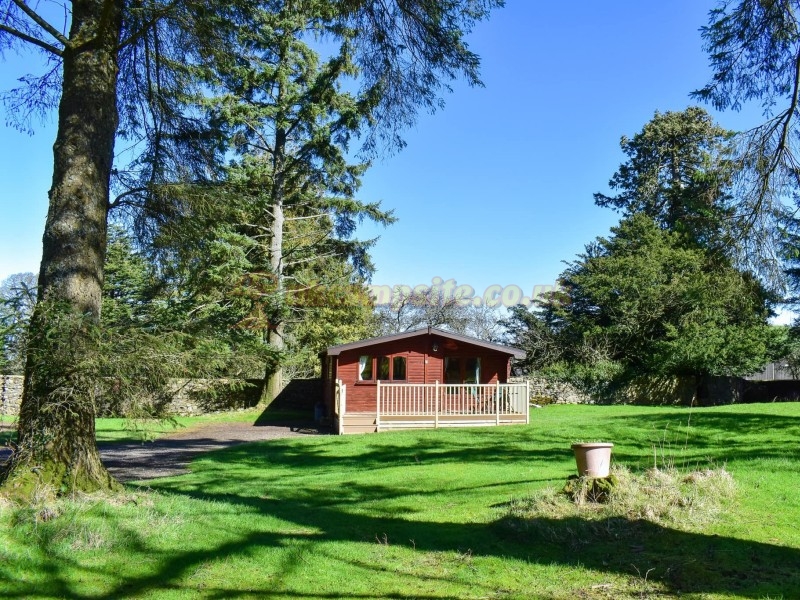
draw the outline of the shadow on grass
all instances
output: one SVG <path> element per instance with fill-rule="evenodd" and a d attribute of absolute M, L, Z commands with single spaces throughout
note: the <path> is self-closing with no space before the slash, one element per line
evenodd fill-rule
<path fill-rule="evenodd" d="M 683 463 L 674 466 L 690 466 L 694 464 L 706 464 L 711 460 L 722 463 L 770 459 L 784 459 L 788 456 L 786 441 L 791 445 L 800 437 L 800 416 L 773 414 L 743 410 L 745 405 L 707 410 L 693 409 L 665 414 L 654 414 L 645 421 L 640 416 L 617 416 L 605 427 L 608 441 L 620 442 L 615 451 L 615 458 L 626 463 L 653 466 L 654 449 L 658 455 L 658 460 L 674 460 Z M 635 428 L 652 432 L 650 436 L 639 434 L 633 440 L 630 431 Z M 775 436 L 765 436 L 765 432 L 775 432 Z"/>
<path fill-rule="evenodd" d="M 356 482 L 356 475 L 372 469 L 434 463 L 468 469 L 470 463 L 558 462 L 568 467 L 571 459 L 562 440 L 527 427 L 472 431 L 467 435 L 440 437 L 436 432 L 362 439 L 345 454 L 332 437 L 301 444 L 288 440 L 232 448 L 207 455 L 197 462 L 192 477 L 151 482 L 152 488 L 164 494 L 205 501 L 210 516 L 222 506 L 233 507 L 245 521 L 255 515 L 272 517 L 290 525 L 286 531 L 254 531 L 257 526 L 201 548 L 154 555 L 147 542 L 146 532 L 132 531 L 131 555 L 151 558 L 152 569 L 141 577 L 105 572 L 113 588 L 81 596 L 58 574 L 69 558 L 41 556 L 42 570 L 52 574 L 50 589 L 57 596 L 98 599 L 145 595 L 167 588 L 178 594 L 196 591 L 184 581 L 209 561 L 221 562 L 271 548 L 287 555 L 273 581 L 202 589 L 203 598 L 259 597 L 338 598 L 451 598 L 445 594 L 349 593 L 347 589 L 309 593 L 291 589 L 291 576 L 308 565 L 286 548 L 309 544 L 319 553 L 328 552 L 327 542 L 360 543 L 373 548 L 382 541 L 407 552 L 454 553 L 516 561 L 521 570 L 531 565 L 572 567 L 596 571 L 598 581 L 607 573 L 658 587 L 657 593 L 676 595 L 687 593 L 735 594 L 745 598 L 800 597 L 800 549 L 742 539 L 675 530 L 644 521 L 619 519 L 543 518 L 524 520 L 504 515 L 490 523 L 415 520 L 423 494 L 435 507 L 439 489 L 416 489 L 412 483 L 387 485 Z M 718 454 L 717 435 L 733 438 L 775 428 L 782 435 L 800 425 L 800 418 L 735 413 L 693 415 L 692 420 L 702 419 L 702 430 L 691 443 Z M 10 582 L 0 597 L 22 597 L 39 593 L 35 584 L 17 578 L 11 560 L 0 560 L 0 579 Z M 422 574 L 395 564 L 393 574 L 398 579 L 432 584 L 452 582 L 464 589 L 464 581 L 438 574 L 434 565 Z M 496 487 L 495 497 L 510 497 L 503 489 L 543 480 L 519 478 L 513 481 L 466 485 L 459 491 L 481 497 L 481 488 Z M 362 558 L 332 557 L 341 563 L 378 574 L 388 567 L 370 560 L 371 552 L 365 551 Z M 353 471 L 355 480 L 337 485 L 313 485 L 314 477 Z M 476 597 L 497 595 L 496 582 L 477 579 L 469 584 Z M 740 447 L 736 458 L 764 458 L 765 443 Z M 645 444 L 635 441 L 627 443 L 632 456 L 650 454 Z M 641 418 L 622 427 L 661 429 L 662 423 L 641 423 Z M 611 590 L 605 597 L 627 597 L 629 590 Z M 75 564 L 77 569 L 104 569 Z M 676 423 L 673 414 L 664 422 Z M 291 484 L 297 473 L 300 485 Z M 595 597 L 585 590 L 582 597 Z"/>
<path fill-rule="evenodd" d="M 291 524 L 289 531 L 249 531 L 206 548 L 159 555 L 150 574 L 133 578 L 119 575 L 112 590 L 85 597 L 110 598 L 144 594 L 165 588 L 191 593 L 193 588 L 181 582 L 210 561 L 220 562 L 270 548 L 287 554 L 276 579 L 285 582 L 307 567 L 307 560 L 286 549 L 309 543 L 315 549 L 328 542 L 360 543 L 373 548 L 382 543 L 413 552 L 470 554 L 473 558 L 495 557 L 522 565 L 558 566 L 596 570 L 598 582 L 605 574 L 622 576 L 627 582 L 625 590 L 615 586 L 606 597 L 633 597 L 644 583 L 652 593 L 674 595 L 693 593 L 735 594 L 746 598 L 800 597 L 800 549 L 666 528 L 647 521 L 619 519 L 594 520 L 578 518 L 525 520 L 505 515 L 490 523 L 457 523 L 415 519 L 422 494 L 435 505 L 439 489 L 418 490 L 412 486 L 352 482 L 335 486 L 293 485 L 284 475 L 301 466 L 304 478 L 316 467 L 328 472 L 351 467 L 350 461 L 358 461 L 361 473 L 391 458 L 396 465 L 409 461 L 447 461 L 516 460 L 500 450 L 453 447 L 453 439 L 443 446 L 435 440 L 419 441 L 412 449 L 383 444 L 382 450 L 374 446 L 366 456 L 332 458 L 323 454 L 324 445 L 306 455 L 312 448 L 283 440 L 267 444 L 237 447 L 208 455 L 196 465 L 192 477 L 152 482 L 151 486 L 160 493 L 206 501 L 210 517 L 218 506 L 231 506 L 244 520 L 260 514 Z M 450 598 L 442 594 L 397 593 L 351 594 L 346 591 L 309 593 L 278 586 L 249 582 L 238 587 L 203 588 L 203 597 L 380 598 Z M 439 576 L 436 568 L 404 572 L 403 564 L 391 564 L 394 576 L 420 585 L 450 582 L 464 586 L 455 576 Z M 483 488 L 497 487 L 495 497 L 505 495 L 502 488 L 543 481 L 533 479 L 466 485 L 458 491 L 479 497 Z M 384 575 L 388 565 L 370 561 L 371 551 L 365 550 L 362 558 L 334 557 L 344 565 Z M 470 585 L 476 595 L 493 595 L 497 582 L 476 578 Z M 144 534 L 137 532 L 136 552 L 150 555 Z M 34 590 L 17 581 L 13 593 L 1 597 L 18 597 Z M 79 597 L 64 581 L 57 586 L 59 594 Z M 261 478 L 237 483 L 240 474 L 262 473 Z M 557 450 L 542 450 L 537 458 L 545 459 Z M 0 560 L 0 576 L 12 576 L 5 568 Z M 594 597 L 591 590 L 578 590 L 587 597 Z M 390 502 L 392 509 L 381 508 L 381 502 Z M 253 463 L 237 471 L 242 462 Z M 511 448 L 512 457 L 522 450 Z M 266 489 L 266 495 L 253 496 Z"/>
<path fill-rule="evenodd" d="M 544 431 L 534 420 L 530 426 L 470 429 L 468 435 L 453 436 L 444 431 L 429 430 L 365 437 L 349 446 L 357 450 L 350 454 L 341 453 L 337 444 L 305 444 L 301 446 L 288 442 L 274 442 L 261 454 L 247 448 L 235 449 L 215 457 L 218 464 L 259 465 L 265 460 L 294 468 L 317 469 L 383 468 L 390 465 L 460 462 L 503 463 L 511 461 L 561 463 L 565 465 L 564 477 L 572 471 L 571 445 L 574 441 L 575 430 Z M 598 427 L 588 417 L 580 435 L 615 442 L 614 460 L 632 467 L 652 467 L 656 450 L 658 461 L 675 461 L 678 467 L 705 467 L 711 462 L 718 463 L 787 458 L 800 434 L 800 417 L 771 414 L 693 410 L 646 413 L 640 415 L 615 416 L 612 420 L 604 419 Z M 778 443 L 784 438 L 790 445 Z M 764 432 L 776 432 L 768 437 Z"/>
<path fill-rule="evenodd" d="M 318 422 L 314 420 L 314 415 L 313 411 L 284 408 L 273 405 L 269 405 L 260 413 L 253 423 L 255 427 L 266 426 L 286 426 L 297 432 L 312 434 L 323 434 L 325 435 L 333 433 L 333 429 L 329 422 Z"/>
<path fill-rule="evenodd" d="M 617 518 L 594 520 L 573 517 L 560 519 L 542 518 L 527 520 L 506 516 L 494 524 L 499 536 L 536 548 L 535 561 L 542 564 L 582 565 L 600 572 L 612 572 L 660 583 L 669 593 L 709 593 L 732 594 L 751 598 L 775 597 L 800 598 L 800 549 L 722 536 L 675 530 L 648 521 Z"/>
<path fill-rule="evenodd" d="M 284 548 L 304 540 L 311 542 L 360 542 L 366 544 L 385 543 L 419 552 L 470 552 L 473 557 L 492 556 L 528 564 L 576 567 L 620 575 L 634 581 L 646 581 L 668 594 L 697 593 L 736 594 L 743 597 L 760 598 L 770 595 L 789 598 L 800 597 L 800 550 L 739 539 L 673 530 L 645 521 L 610 520 L 595 521 L 576 518 L 523 521 L 507 517 L 489 524 L 413 521 L 394 515 L 378 516 L 352 513 L 347 510 L 349 496 L 365 496 L 378 500 L 398 493 L 396 489 L 375 487 L 349 490 L 348 494 L 320 491 L 297 498 L 286 497 L 276 500 L 221 493 L 203 493 L 181 489 L 180 485 L 164 482 L 156 487 L 162 492 L 243 508 L 243 518 L 253 510 L 318 532 L 314 534 L 254 533 L 207 550 L 179 553 L 165 558 L 151 576 L 126 580 L 110 592 L 95 598 L 114 598 L 158 589 L 167 582 L 175 582 L 207 561 L 244 555 L 256 548 Z M 219 598 L 255 593 L 262 597 L 285 596 L 286 590 L 263 589 L 253 590 L 246 594 L 233 589 L 219 590 Z M 418 594 L 396 594 L 352 595 L 343 590 L 337 595 L 356 598 L 425 597 Z M 385 570 L 385 566 L 358 561 L 361 569 Z M 309 598 L 330 598 L 338 594 L 324 592 L 305 596 Z M 476 591 L 485 584 L 487 592 L 494 583 L 477 581 L 474 585 Z M 420 573 L 404 573 L 400 570 L 397 577 L 420 578 Z M 292 572 L 303 565 L 286 564 L 283 568 Z"/>

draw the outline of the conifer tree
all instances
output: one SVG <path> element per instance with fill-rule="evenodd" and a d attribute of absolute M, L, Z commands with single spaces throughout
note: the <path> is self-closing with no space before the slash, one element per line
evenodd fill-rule
<path fill-rule="evenodd" d="M 338 26 L 336 40 L 331 40 L 330 6 L 325 1 L 287 2 L 275 10 L 261 10 L 237 30 L 235 44 L 241 49 L 235 61 L 213 60 L 203 77 L 217 94 L 203 102 L 242 158 L 229 172 L 231 182 L 257 211 L 248 214 L 252 239 L 258 240 L 263 262 L 253 266 L 272 275 L 272 304 L 264 322 L 268 344 L 281 353 L 286 347 L 286 324 L 294 304 L 290 296 L 325 283 L 298 280 L 297 274 L 307 263 L 327 256 L 349 260 L 366 275 L 370 267 L 364 263 L 364 244 L 351 239 L 358 221 L 367 218 L 386 225 L 394 219 L 377 204 L 360 202 L 356 197 L 367 163 L 349 164 L 346 154 L 351 141 L 374 119 L 378 96 L 371 92 L 354 94 L 343 90 L 349 80 L 359 76 L 354 54 L 354 31 Z M 270 365 L 264 395 L 268 402 L 282 389 L 282 370 Z M 315 40 L 319 43 L 329 41 L 330 57 L 323 60 L 310 44 Z"/>

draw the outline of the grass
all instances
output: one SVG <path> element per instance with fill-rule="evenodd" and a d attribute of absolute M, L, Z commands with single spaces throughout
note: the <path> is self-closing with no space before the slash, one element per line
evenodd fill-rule
<path fill-rule="evenodd" d="M 102 418 L 96 419 L 96 435 L 98 442 L 138 441 L 142 439 L 155 439 L 179 431 L 191 430 L 206 425 L 224 423 L 254 423 L 263 424 L 300 418 L 307 420 L 309 416 L 289 411 L 266 411 L 262 408 L 251 409 L 194 416 L 179 416 L 168 419 L 139 419 L 133 420 L 121 418 Z"/>
<path fill-rule="evenodd" d="M 163 419 L 98 418 L 95 422 L 96 430 L 96 438 L 98 442 L 130 442 L 156 439 L 176 432 L 194 429 L 205 425 L 221 423 L 253 423 L 264 424 L 298 419 L 308 420 L 307 414 L 284 410 L 265 410 L 260 407 L 251 409 L 194 416 L 180 416 Z M 0 416 L 0 432 L 0 446 L 15 437 L 16 417 Z"/>
<path fill-rule="evenodd" d="M 0 598 L 391 598 L 786 598 L 800 598 L 800 497 L 796 487 L 800 470 L 800 404 L 768 404 L 696 409 L 638 407 L 554 406 L 532 412 L 532 425 L 498 428 L 403 432 L 349 437 L 324 436 L 269 441 L 211 453 L 194 462 L 191 474 L 134 485 L 116 499 L 78 498 L 20 508 L 0 505 Z M 552 494 L 575 469 L 569 446 L 576 438 L 614 441 L 614 463 L 637 476 L 652 468 L 681 473 L 722 467 L 734 481 L 735 491 L 704 519 L 648 518 L 646 511 L 599 516 L 591 506 L 570 513 L 537 510 L 531 499 Z"/>

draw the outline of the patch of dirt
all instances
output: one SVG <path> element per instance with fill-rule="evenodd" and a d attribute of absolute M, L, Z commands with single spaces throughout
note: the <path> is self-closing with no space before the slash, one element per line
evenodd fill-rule
<path fill-rule="evenodd" d="M 311 423 L 277 423 L 257 426 L 246 423 L 221 423 L 181 430 L 151 442 L 99 443 L 98 447 L 104 464 L 114 477 L 123 482 L 152 479 L 183 474 L 187 472 L 189 463 L 203 453 L 249 442 L 313 435 L 323 435 L 327 433 Z M 10 456 L 10 449 L 0 447 L 0 464 Z"/>

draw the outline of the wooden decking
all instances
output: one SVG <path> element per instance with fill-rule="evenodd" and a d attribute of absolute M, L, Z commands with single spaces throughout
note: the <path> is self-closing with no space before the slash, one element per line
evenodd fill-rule
<path fill-rule="evenodd" d="M 376 395 L 376 410 L 369 412 L 347 412 L 346 386 L 340 383 L 337 390 L 338 433 L 342 434 L 375 432 L 402 429 L 496 426 L 529 423 L 528 400 L 528 384 L 474 384 L 446 385 L 437 383 L 431 384 L 378 384 Z"/>

